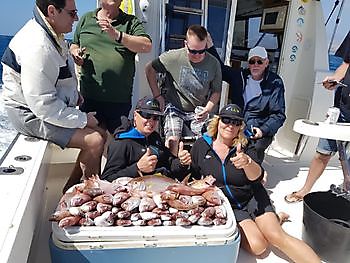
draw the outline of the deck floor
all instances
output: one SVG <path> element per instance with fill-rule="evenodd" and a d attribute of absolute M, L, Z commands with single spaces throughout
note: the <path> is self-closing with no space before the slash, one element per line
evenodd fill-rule
<path fill-rule="evenodd" d="M 307 175 L 309 163 L 302 164 L 299 162 L 266 156 L 264 166 L 269 175 L 266 187 L 275 206 L 277 211 L 283 211 L 289 214 L 291 222 L 287 222 L 283 224 L 284 230 L 297 238 L 301 238 L 302 226 L 303 206 L 302 202 L 291 204 L 287 204 L 284 200 L 285 195 L 300 188 L 305 181 Z M 333 157 L 333 165 L 329 165 L 324 173 L 314 186 L 313 191 L 327 191 L 332 183 L 338 185 L 342 183 L 342 172 L 338 161 Z M 237 263 L 246 263 L 267 262 L 269 263 L 290 262 L 284 254 L 276 249 L 272 248 L 263 257 L 259 258 L 252 256 L 242 249 L 240 249 Z M 72 164 L 51 165 L 50 177 L 56 178 L 54 185 L 47 185 L 46 192 L 53 192 L 49 189 L 61 189 L 66 179 L 62 171 L 68 172 L 72 168 Z M 37 257 L 49 259 L 48 249 L 45 244 L 46 249 L 41 247 L 40 252 L 36 251 L 32 253 L 29 262 L 42 262 Z M 44 233 L 50 229 L 50 223 L 43 219 L 42 226 L 45 230 L 41 231 L 38 238 L 42 244 L 46 242 L 48 237 Z M 46 211 L 52 211 L 57 204 L 46 203 Z M 48 198 L 55 200 L 59 199 L 60 193 L 55 192 L 54 198 Z M 47 219 L 48 214 L 42 216 Z"/>
<path fill-rule="evenodd" d="M 264 166 L 269 175 L 266 187 L 268 190 L 276 208 L 277 212 L 282 211 L 289 214 L 291 222 L 287 222 L 283 224 L 283 228 L 286 232 L 295 237 L 301 239 L 302 232 L 303 202 L 288 204 L 283 200 L 285 195 L 297 190 L 303 185 L 306 179 L 309 168 L 309 163 L 302 164 L 299 162 L 295 162 L 288 160 L 278 159 L 270 156 L 266 156 Z M 334 183 L 334 184 L 338 185 L 342 183 L 343 179 L 342 171 L 338 160 L 334 157 L 332 161 L 332 165 L 328 166 L 320 178 L 313 187 L 312 191 L 325 191 L 329 190 L 330 185 Z M 291 262 L 283 253 L 276 249 L 273 248 L 261 258 L 255 258 L 242 249 L 240 250 L 237 263 L 243 263 L 268 262 L 268 263 Z"/>

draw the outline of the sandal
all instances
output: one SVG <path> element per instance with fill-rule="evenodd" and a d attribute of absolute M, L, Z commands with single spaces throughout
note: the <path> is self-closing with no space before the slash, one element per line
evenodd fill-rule
<path fill-rule="evenodd" d="M 292 191 L 292 193 L 285 196 L 284 199 L 286 202 L 290 204 L 293 203 L 301 202 L 303 199 L 303 197 L 299 196 L 295 190 L 293 193 Z"/>
<path fill-rule="evenodd" d="M 291 222 L 290 218 L 289 220 L 290 216 L 290 215 L 284 212 L 280 212 L 276 214 L 278 215 L 277 216 L 280 224 L 281 225 L 286 222 Z"/>

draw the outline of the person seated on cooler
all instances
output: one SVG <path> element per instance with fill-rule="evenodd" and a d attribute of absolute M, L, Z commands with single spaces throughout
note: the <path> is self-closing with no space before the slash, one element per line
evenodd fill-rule
<path fill-rule="evenodd" d="M 133 126 L 125 116 L 122 120 L 122 125 L 116 130 L 115 139 L 109 144 L 107 155 L 107 161 L 103 172 L 101 178 L 110 181 L 120 177 L 137 177 L 141 175 L 152 174 L 159 172 L 180 180 L 184 178 L 189 172 L 189 166 L 191 162 L 190 154 L 187 150 L 183 150 L 183 143 L 180 142 L 178 157 L 175 157 L 163 143 L 160 136 L 156 131 L 159 120 L 162 115 L 159 102 L 155 99 L 146 97 L 138 101 L 133 116 Z"/>
<path fill-rule="evenodd" d="M 161 104 L 162 109 L 166 105 L 165 111 L 164 132 L 166 142 L 166 146 L 170 148 L 173 154 L 177 154 L 178 145 L 184 131 L 192 121 L 205 121 L 209 113 L 217 111 L 216 104 L 219 102 L 222 82 L 220 65 L 216 58 L 206 52 L 207 44 L 207 31 L 203 26 L 197 25 L 191 25 L 188 29 L 186 33 L 185 47 L 179 49 L 167 51 L 163 53 L 157 58 L 146 65 L 145 70 L 146 76 L 153 95 Z M 157 81 L 157 73 L 165 73 L 164 87 L 160 90 Z M 200 129 L 191 129 L 196 135 L 200 135 L 201 128 L 195 124 Z M 195 108 L 198 113 L 194 114 Z"/>
<path fill-rule="evenodd" d="M 245 126 L 243 120 L 243 114 L 241 109 L 236 104 L 228 104 L 208 124 L 207 131 L 203 136 L 195 142 L 191 150 L 192 164 L 192 176 L 197 177 L 212 175 L 216 178 L 216 185 L 221 188 L 229 200 L 234 211 L 234 214 L 241 232 L 241 246 L 254 255 L 261 255 L 267 248 L 269 244 L 273 245 L 282 251 L 294 262 L 320 262 L 318 257 L 311 248 L 302 241 L 295 238 L 287 234 L 281 227 L 268 194 L 260 182 L 263 176 L 263 169 L 259 163 L 256 150 L 248 141 L 244 134 Z"/>
<path fill-rule="evenodd" d="M 239 105 L 244 111 L 244 115 L 247 129 L 251 134 L 251 138 L 257 151 L 259 164 L 263 162 L 265 154 L 264 153 L 267 148 L 273 141 L 273 136 L 277 133 L 278 129 L 282 126 L 286 118 L 285 111 L 284 85 L 282 79 L 275 73 L 269 70 L 269 61 L 267 52 L 265 47 L 257 46 L 249 50 L 248 57 L 248 68 L 242 68 L 236 69 L 223 64 L 214 46 L 210 36 L 208 33 L 208 52 L 220 60 L 223 80 L 227 82 L 230 86 L 229 95 L 230 102 Z"/>

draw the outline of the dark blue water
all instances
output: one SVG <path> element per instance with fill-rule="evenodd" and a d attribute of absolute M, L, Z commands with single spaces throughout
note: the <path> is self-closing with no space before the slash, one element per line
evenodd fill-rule
<path fill-rule="evenodd" d="M 0 35 L 0 60 L 2 57 L 3 53 L 8 45 L 10 41 L 12 38 L 12 36 L 10 36 Z M 2 84 L 2 66 L 0 63 L 0 84 Z"/>

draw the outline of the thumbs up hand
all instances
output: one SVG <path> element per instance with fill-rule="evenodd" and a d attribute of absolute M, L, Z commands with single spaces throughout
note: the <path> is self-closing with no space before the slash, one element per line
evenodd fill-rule
<path fill-rule="evenodd" d="M 184 145 L 182 141 L 180 141 L 179 144 L 178 158 L 179 158 L 181 165 L 186 166 L 186 165 L 190 165 L 191 163 L 191 157 L 190 153 L 186 150 L 184 150 Z"/>
<path fill-rule="evenodd" d="M 230 158 L 230 160 L 234 166 L 238 169 L 243 169 L 245 168 L 252 163 L 252 159 L 246 154 L 243 152 L 242 147 L 240 143 L 238 143 L 236 147 L 236 154 L 235 156 Z"/>
<path fill-rule="evenodd" d="M 150 173 L 155 170 L 156 165 L 158 161 L 157 156 L 153 154 L 152 153 L 150 148 L 147 148 L 146 152 L 145 153 L 140 159 L 137 163 L 137 166 L 138 170 L 144 173 Z"/>

